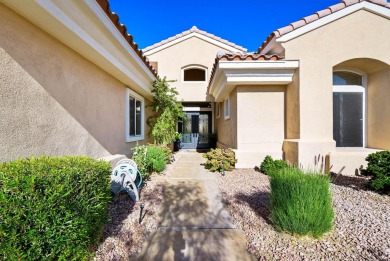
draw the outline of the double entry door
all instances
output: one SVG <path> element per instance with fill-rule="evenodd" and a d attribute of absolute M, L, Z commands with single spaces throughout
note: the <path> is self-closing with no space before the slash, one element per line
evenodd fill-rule
<path fill-rule="evenodd" d="M 181 149 L 209 149 L 210 145 L 209 138 L 212 130 L 211 119 L 211 112 L 186 112 L 182 122 L 180 122 L 178 127 L 179 131 L 182 135 L 181 144 Z"/>

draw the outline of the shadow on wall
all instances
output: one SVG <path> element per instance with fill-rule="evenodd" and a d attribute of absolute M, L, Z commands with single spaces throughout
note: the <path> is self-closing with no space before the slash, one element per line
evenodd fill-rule
<path fill-rule="evenodd" d="M 57 143 L 61 142 L 70 146 L 63 146 L 66 153 L 71 150 L 83 150 L 82 146 L 90 145 L 91 149 L 90 153 L 103 154 L 118 154 L 128 150 L 128 146 L 125 142 L 125 106 L 124 102 L 125 92 L 124 85 L 101 69 L 52 37 L 7 8 L 3 7 L 0 12 L 6 25 L 0 31 L 3 36 L 0 40 L 0 45 L 5 52 L 18 66 L 17 70 L 13 70 L 14 81 L 8 85 L 17 84 L 24 89 L 15 99 L 14 103 L 21 104 L 20 109 L 30 116 L 28 121 L 26 116 L 20 119 L 27 122 L 34 121 L 38 118 L 38 122 L 34 124 L 35 128 L 42 126 L 40 130 L 34 130 L 37 135 L 57 136 Z M 27 101 L 28 106 L 22 104 Z M 33 118 L 35 112 L 38 116 Z M 100 150 L 97 153 L 92 150 Z M 38 88 L 39 92 L 33 90 Z M 39 115 L 43 111 L 44 115 Z"/>

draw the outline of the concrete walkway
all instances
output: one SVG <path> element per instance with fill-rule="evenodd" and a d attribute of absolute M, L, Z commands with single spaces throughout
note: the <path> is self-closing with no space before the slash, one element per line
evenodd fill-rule
<path fill-rule="evenodd" d="M 159 229 L 153 233 L 145 244 L 138 260 L 189 260 L 256 260 L 246 251 L 246 239 L 244 233 L 233 226 L 229 213 L 223 207 L 215 174 L 207 171 L 203 165 L 205 161 L 200 153 L 193 151 L 181 151 L 175 155 L 176 160 L 173 164 L 172 168 L 167 177 L 168 184 L 164 192 L 164 202 L 161 208 L 160 216 L 161 222 Z"/>

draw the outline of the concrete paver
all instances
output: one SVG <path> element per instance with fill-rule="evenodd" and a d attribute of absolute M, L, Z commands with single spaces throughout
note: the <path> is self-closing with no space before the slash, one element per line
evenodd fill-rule
<path fill-rule="evenodd" d="M 176 260 L 252 260 L 256 259 L 251 255 L 246 251 L 246 241 L 244 233 L 233 226 L 229 213 L 223 207 L 217 181 L 215 174 L 206 170 L 203 165 L 205 161 L 200 153 L 193 151 L 180 151 L 176 156 L 176 160 L 167 178 L 167 186 L 164 192 L 164 202 L 160 211 L 160 217 L 161 223 L 159 229 L 153 233 L 144 245 L 142 253 L 138 256 L 137 260 Z"/>

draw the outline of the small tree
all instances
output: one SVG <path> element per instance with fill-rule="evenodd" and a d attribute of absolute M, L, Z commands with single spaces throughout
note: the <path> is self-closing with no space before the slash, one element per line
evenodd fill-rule
<path fill-rule="evenodd" d="M 178 92 L 175 88 L 169 86 L 169 80 L 168 82 L 165 76 L 163 79 L 159 78 L 153 83 L 153 88 L 152 92 L 154 96 L 153 97 L 152 109 L 155 115 L 148 117 L 148 124 L 151 128 L 151 134 L 155 140 L 155 144 L 161 144 L 165 145 L 169 144 L 174 140 L 175 130 L 176 125 L 179 121 L 184 115 L 183 110 L 183 106 L 177 99 Z"/>

